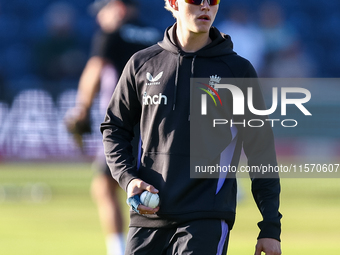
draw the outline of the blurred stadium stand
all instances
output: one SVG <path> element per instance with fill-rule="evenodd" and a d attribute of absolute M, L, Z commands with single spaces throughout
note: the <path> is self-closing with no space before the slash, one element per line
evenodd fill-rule
<path fill-rule="evenodd" d="M 94 18 L 89 15 L 87 9 L 92 0 L 70 0 L 66 1 L 44 0 L 16 0 L 10 1 L 0 0 L 0 159 L 15 158 L 49 158 L 57 155 L 65 157 L 80 154 L 63 126 L 62 120 L 66 109 L 72 106 L 80 74 L 88 57 L 92 34 L 96 28 Z M 263 4 L 269 2 L 278 4 L 284 13 L 284 22 L 293 28 L 299 42 L 299 47 L 308 58 L 299 63 L 311 64 L 313 68 L 308 77 L 340 77 L 340 0 L 277 0 L 273 1 L 253 0 L 226 1 L 222 0 L 215 24 L 219 24 L 226 20 L 235 4 L 247 6 L 252 23 L 260 28 L 260 9 Z M 339 111 L 339 103 L 330 103 L 326 97 L 323 102 L 309 106 L 313 113 L 320 112 L 321 119 L 312 129 L 308 123 L 301 123 L 301 129 L 296 129 L 294 134 L 288 133 L 281 129 L 275 130 L 278 138 L 308 137 L 334 139 L 340 139 L 338 118 L 333 122 Z M 140 0 L 141 18 L 145 23 L 163 30 L 175 19 L 163 8 L 164 0 Z M 69 40 L 65 40 L 65 34 L 61 34 L 62 39 L 58 45 L 50 36 L 48 26 L 54 17 L 57 25 L 63 27 L 67 20 L 66 14 L 69 14 Z M 91 156 L 100 141 L 100 136 L 98 132 L 86 138 L 87 153 Z M 92 115 L 95 119 L 94 125 L 98 124 L 102 118 L 94 108 Z M 56 50 L 52 56 L 52 50 L 43 50 L 43 43 Z M 53 16 L 52 10 L 61 11 L 58 16 Z M 54 64 L 49 70 L 48 60 Z M 283 64 L 290 66 L 291 59 Z M 309 126 L 308 132 L 304 129 L 305 125 Z M 325 124 L 330 126 L 325 132 Z M 98 125 L 92 129 L 98 131 Z M 28 149 L 23 153 L 23 147 Z M 59 51 L 55 49 L 60 47 Z"/>

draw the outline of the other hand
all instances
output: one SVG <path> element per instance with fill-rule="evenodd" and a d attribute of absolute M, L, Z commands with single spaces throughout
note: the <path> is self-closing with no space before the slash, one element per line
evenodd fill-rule
<path fill-rule="evenodd" d="M 279 241 L 275 239 L 269 238 L 260 238 L 262 239 L 258 239 L 255 249 L 255 255 L 261 255 L 261 252 L 263 252 L 267 255 L 281 255 L 281 246 Z"/>

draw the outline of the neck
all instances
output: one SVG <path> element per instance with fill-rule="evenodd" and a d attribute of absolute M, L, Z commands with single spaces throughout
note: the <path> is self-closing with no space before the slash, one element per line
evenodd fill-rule
<path fill-rule="evenodd" d="M 185 52 L 195 52 L 199 50 L 210 43 L 212 41 L 209 36 L 209 32 L 205 33 L 194 33 L 187 30 L 183 29 L 177 24 L 176 33 L 178 46 Z"/>

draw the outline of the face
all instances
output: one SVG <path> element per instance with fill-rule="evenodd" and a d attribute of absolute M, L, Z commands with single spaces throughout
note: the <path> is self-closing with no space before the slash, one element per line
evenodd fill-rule
<path fill-rule="evenodd" d="M 106 32 L 112 32 L 118 29 L 122 24 L 123 23 L 126 12 L 126 8 L 122 2 L 120 1 L 110 1 L 106 6 L 101 9 L 97 15 L 97 20 L 102 29 Z"/>
<path fill-rule="evenodd" d="M 211 26 L 216 16 L 218 9 L 219 5 L 209 5 L 208 0 L 204 0 L 201 5 L 197 5 L 186 3 L 185 0 L 177 0 L 176 17 L 178 25 L 180 28 L 192 33 L 208 33 Z"/>

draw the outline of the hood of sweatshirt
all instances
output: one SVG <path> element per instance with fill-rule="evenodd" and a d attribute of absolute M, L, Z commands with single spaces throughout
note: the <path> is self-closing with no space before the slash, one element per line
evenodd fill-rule
<path fill-rule="evenodd" d="M 233 50 L 233 44 L 230 36 L 220 32 L 217 28 L 213 27 L 210 28 L 209 36 L 213 41 L 207 45 L 199 50 L 195 52 L 189 53 L 183 51 L 177 46 L 176 41 L 176 30 L 177 22 L 172 26 L 167 28 L 165 32 L 164 37 L 162 41 L 158 43 L 159 46 L 166 50 L 175 54 L 180 54 L 190 56 L 190 55 L 194 56 L 205 57 L 215 57 L 232 54 L 236 54 Z"/>
<path fill-rule="evenodd" d="M 177 23 L 169 27 L 165 30 L 164 37 L 162 41 L 157 44 L 165 50 L 174 54 L 178 55 L 177 60 L 176 74 L 174 88 L 174 96 L 173 111 L 176 107 L 177 90 L 178 80 L 178 76 L 181 56 L 192 57 L 191 70 L 191 77 L 194 77 L 195 63 L 196 57 L 203 58 L 210 58 L 219 57 L 232 54 L 236 54 L 233 50 L 233 44 L 231 40 L 230 36 L 222 33 L 215 27 L 211 27 L 209 33 L 209 37 L 211 38 L 212 42 L 207 45 L 199 50 L 195 52 L 184 52 L 176 43 L 176 32 Z M 190 120 L 190 114 L 189 117 Z"/>

